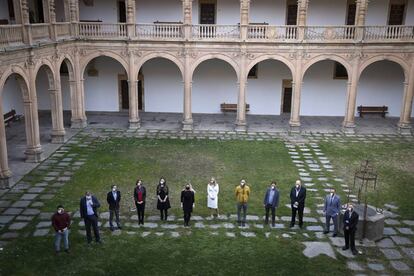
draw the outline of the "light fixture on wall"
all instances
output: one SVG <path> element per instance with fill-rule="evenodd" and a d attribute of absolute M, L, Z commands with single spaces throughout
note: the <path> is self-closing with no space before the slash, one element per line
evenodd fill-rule
<path fill-rule="evenodd" d="M 87 6 L 94 6 L 94 0 L 83 0 L 83 1 L 86 7 Z"/>
<path fill-rule="evenodd" d="M 97 69 L 95 67 L 95 62 L 93 59 L 88 66 L 87 72 L 88 76 L 93 77 L 98 77 L 99 73 Z"/>

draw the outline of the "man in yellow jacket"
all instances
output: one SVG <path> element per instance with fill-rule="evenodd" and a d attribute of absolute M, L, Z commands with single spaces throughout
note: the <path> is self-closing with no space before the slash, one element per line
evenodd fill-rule
<path fill-rule="evenodd" d="M 246 185 L 246 180 L 242 179 L 239 185 L 236 187 L 235 192 L 237 203 L 237 212 L 238 222 L 239 226 L 245 226 L 246 219 L 246 215 L 248 204 L 247 205 L 249 198 L 250 194 L 250 190 L 249 186 Z M 243 210 L 243 218 L 241 218 L 241 210 Z"/>

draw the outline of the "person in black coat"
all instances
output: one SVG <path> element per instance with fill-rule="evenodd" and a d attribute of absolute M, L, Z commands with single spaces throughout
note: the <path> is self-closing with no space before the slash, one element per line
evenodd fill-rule
<path fill-rule="evenodd" d="M 158 185 L 157 186 L 157 209 L 160 210 L 160 214 L 161 220 L 165 220 L 166 222 L 168 215 L 168 209 L 171 208 L 168 194 L 169 190 L 166 182 L 164 178 L 165 177 L 161 177 Z"/>
<path fill-rule="evenodd" d="M 343 218 L 344 230 L 345 246 L 341 249 L 345 250 L 349 249 L 349 245 L 350 247 L 353 255 L 356 255 L 358 252 L 355 247 L 355 235 L 357 228 L 359 217 L 358 213 L 353 209 L 353 205 L 349 202 L 347 209 L 347 210 L 344 214 Z"/>
<path fill-rule="evenodd" d="M 144 187 L 141 179 L 138 179 L 136 183 L 136 187 L 134 189 L 134 198 L 137 211 L 139 224 L 144 224 L 144 214 L 145 210 L 146 194 L 146 188 Z"/>
<path fill-rule="evenodd" d="M 306 194 L 306 188 L 301 186 L 301 181 L 297 179 L 295 186 L 292 188 L 290 193 L 291 205 L 292 214 L 290 227 L 292 227 L 295 225 L 296 213 L 298 213 L 299 217 L 299 225 L 301 229 L 303 225 L 303 216 L 305 204 Z"/>
<path fill-rule="evenodd" d="M 274 228 L 275 224 L 275 209 L 278 207 L 279 203 L 279 192 L 277 188 L 276 187 L 276 183 L 277 182 L 273 181 L 270 186 L 267 190 L 264 199 L 263 203 L 265 208 L 266 213 L 265 218 L 265 224 L 268 224 L 269 220 L 269 212 L 271 209 L 272 215 L 272 225 Z"/>
<path fill-rule="evenodd" d="M 181 207 L 183 208 L 184 216 L 184 226 L 189 226 L 189 223 L 192 211 L 195 206 L 195 202 L 194 191 L 191 190 L 191 188 L 190 184 L 186 184 L 185 188 L 181 193 Z"/>
<path fill-rule="evenodd" d="M 111 191 L 107 193 L 107 202 L 109 206 L 109 214 L 110 212 L 109 220 L 110 228 L 112 232 L 114 230 L 113 223 L 113 219 L 115 213 L 116 221 L 117 225 L 120 230 L 121 228 L 119 214 L 120 205 L 121 195 L 120 191 L 117 190 L 117 186 L 116 185 L 112 185 L 111 187 Z"/>
<path fill-rule="evenodd" d="M 94 233 L 95 239 L 97 243 L 101 243 L 98 224 L 98 212 L 97 210 L 100 206 L 98 199 L 89 192 L 86 192 L 85 196 L 80 199 L 80 215 L 84 220 L 86 231 L 88 244 L 92 242 L 91 227 L 92 226 Z"/>

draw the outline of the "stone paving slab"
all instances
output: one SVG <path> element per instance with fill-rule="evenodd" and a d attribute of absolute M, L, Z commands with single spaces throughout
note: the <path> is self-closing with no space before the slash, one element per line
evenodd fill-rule
<path fill-rule="evenodd" d="M 396 270 L 401 271 L 409 271 L 410 269 L 410 267 L 405 263 L 401 261 L 391 261 L 390 263 L 392 267 Z"/>
<path fill-rule="evenodd" d="M 380 250 L 388 260 L 394 260 L 401 259 L 402 257 L 401 253 L 398 250 L 394 249 L 383 249 L 381 248 Z"/>
<path fill-rule="evenodd" d="M 49 235 L 50 229 L 36 229 L 33 234 L 33 236 L 38 237 L 46 236 L 48 233 Z"/>
<path fill-rule="evenodd" d="M 405 237 L 399 236 L 391 236 L 391 238 L 396 244 L 401 245 L 410 245 L 412 244 L 411 240 Z"/>
<path fill-rule="evenodd" d="M 316 257 L 322 254 L 326 255 L 336 260 L 336 256 L 334 251 L 330 244 L 327 242 L 303 242 L 303 243 L 306 247 L 303 252 L 303 253 L 306 257 L 311 258 Z"/>

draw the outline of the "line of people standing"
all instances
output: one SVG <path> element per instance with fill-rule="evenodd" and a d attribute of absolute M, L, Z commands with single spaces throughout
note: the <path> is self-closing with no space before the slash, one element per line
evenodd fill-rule
<path fill-rule="evenodd" d="M 92 240 L 92 230 L 93 230 L 96 242 L 101 244 L 98 222 L 98 209 L 100 206 L 98 199 L 89 192 L 86 192 L 85 196 L 80 199 L 80 215 L 84 220 L 88 245 Z M 64 210 L 63 206 L 59 205 L 57 211 L 52 218 L 52 224 L 56 231 L 55 240 L 55 248 L 56 252 L 60 252 L 60 245 L 62 238 L 64 242 L 65 251 L 69 252 L 69 244 L 68 237 L 70 225 L 70 216 Z M 292 213 L 290 227 L 294 227 L 296 220 L 298 214 L 299 227 L 303 228 L 303 218 L 306 196 L 306 188 L 301 186 L 301 181 L 297 180 L 290 193 L 291 207 Z M 338 228 L 338 219 L 341 207 L 340 199 L 333 187 L 325 199 L 324 210 L 326 221 L 324 234 L 330 233 L 330 221 L 332 220 L 334 224 L 334 230 L 333 237 L 337 236 Z M 355 234 L 358 221 L 358 215 L 353 209 L 352 204 L 348 204 L 348 208 L 345 213 L 343 222 L 345 242 L 344 251 L 350 247 L 353 254 L 358 254 L 355 245 Z M 237 203 L 237 219 L 239 226 L 245 226 L 249 198 L 251 190 L 243 178 L 240 183 L 235 189 L 235 195 Z M 272 181 L 265 194 L 263 202 L 265 210 L 265 224 L 269 224 L 269 216 L 271 212 L 271 223 L 274 228 L 275 222 L 276 209 L 279 205 L 279 200 L 280 196 L 276 181 Z M 109 208 L 109 223 L 111 231 L 114 231 L 113 220 L 115 219 L 118 229 L 122 229 L 119 212 L 120 208 L 121 194 L 116 185 L 111 185 L 111 191 L 107 193 L 107 201 Z M 168 218 L 168 211 L 171 207 L 169 196 L 169 189 L 165 178 L 161 177 L 156 189 L 157 203 L 157 208 L 160 212 L 160 219 L 166 221 Z M 190 183 L 187 183 L 181 193 L 181 205 L 184 215 L 184 226 L 189 228 L 191 215 L 195 206 L 195 192 Z M 145 216 L 146 193 L 146 189 L 141 179 L 137 179 L 133 193 L 134 201 L 137 212 L 139 225 L 143 225 Z M 207 206 L 210 210 L 212 218 L 220 216 L 218 205 L 219 185 L 213 177 L 207 185 Z"/>

